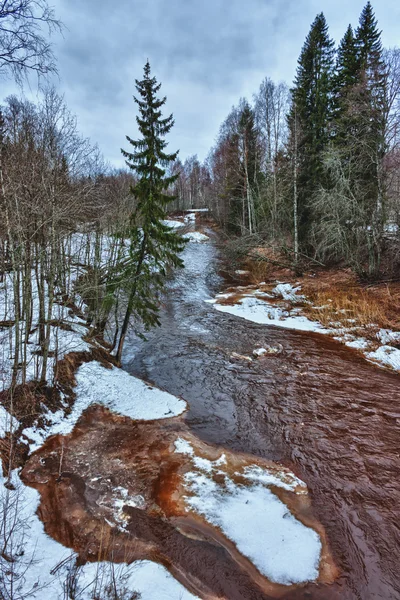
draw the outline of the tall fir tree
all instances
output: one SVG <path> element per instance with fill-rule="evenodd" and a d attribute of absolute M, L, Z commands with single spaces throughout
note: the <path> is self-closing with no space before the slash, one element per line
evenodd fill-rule
<path fill-rule="evenodd" d="M 385 202 L 382 177 L 382 163 L 385 153 L 385 124 L 387 101 L 387 94 L 386 83 L 387 79 L 386 68 L 383 58 L 383 52 L 380 31 L 370 2 L 368 1 L 361 14 L 356 34 L 356 44 L 360 73 L 360 83 L 355 89 L 353 111 L 358 127 L 356 144 L 360 169 L 360 199 L 364 208 L 366 219 L 365 225 L 370 233 L 368 237 L 369 255 L 369 275 L 375 276 L 380 266 L 380 252 L 385 214 Z"/>
<path fill-rule="evenodd" d="M 334 71 L 334 42 L 329 36 L 327 23 L 323 13 L 319 13 L 315 19 L 306 40 L 299 58 L 295 83 L 292 93 L 292 108 L 289 118 L 289 125 L 292 139 L 296 128 L 297 142 L 288 146 L 298 148 L 297 167 L 297 180 L 299 235 L 300 242 L 305 243 L 307 239 L 311 216 L 309 208 L 309 200 L 318 188 L 324 175 L 322 167 L 322 157 L 331 137 L 331 127 L 333 115 Z"/>
<path fill-rule="evenodd" d="M 335 169 L 336 177 L 332 177 L 329 183 L 332 189 L 343 189 L 343 181 L 345 180 L 349 201 L 354 207 L 353 216 L 347 219 L 344 229 L 348 230 L 347 235 L 357 240 L 357 244 L 352 249 L 357 258 L 359 272 L 365 274 L 365 264 L 368 264 L 368 275 L 375 277 L 379 269 L 385 210 L 384 182 L 382 176 L 382 164 L 385 152 L 386 84 L 386 72 L 383 56 L 380 34 L 371 4 L 368 1 L 361 14 L 358 27 L 354 35 L 350 25 L 339 47 L 335 83 L 335 105 L 334 142 L 332 150 L 335 154 L 335 164 L 340 165 L 340 169 Z M 325 186 L 324 194 L 329 193 L 329 186 Z"/>
<path fill-rule="evenodd" d="M 344 108 L 344 104 L 348 93 L 354 86 L 358 84 L 360 75 L 360 70 L 359 61 L 355 36 L 351 25 L 349 25 L 344 36 L 339 45 L 337 53 L 335 83 L 335 97 L 334 99 L 336 108 L 340 116 Z M 338 117 L 336 112 L 335 117 Z"/>
<path fill-rule="evenodd" d="M 349 25 L 344 36 L 339 45 L 337 53 L 336 66 L 336 72 L 334 78 L 334 120 L 332 130 L 333 136 L 332 138 L 336 148 L 345 155 L 346 151 L 346 147 L 351 128 L 354 126 L 354 117 L 350 106 L 354 94 L 354 90 L 359 86 L 360 80 L 360 64 L 357 49 L 356 39 L 351 25 Z"/>
<path fill-rule="evenodd" d="M 170 131 L 174 123 L 172 115 L 162 119 L 161 109 L 166 101 L 166 97 L 157 98 L 161 85 L 152 75 L 148 60 L 144 68 L 144 76 L 141 81 L 135 80 L 139 97 L 133 97 L 139 108 L 139 115 L 136 119 L 141 137 L 137 141 L 125 136 L 133 148 L 132 152 L 121 150 L 128 166 L 136 175 L 137 182 L 130 190 L 136 201 L 136 208 L 131 216 L 130 225 L 130 255 L 123 274 L 124 280 L 129 280 L 127 304 L 116 353 L 117 361 L 121 360 L 123 346 L 130 320 L 132 315 L 141 321 L 146 329 L 159 324 L 158 313 L 158 298 L 168 266 L 181 267 L 183 263 L 179 256 L 184 246 L 183 238 L 162 222 L 166 217 L 168 205 L 176 199 L 167 193 L 179 175 L 166 176 L 167 168 L 176 160 L 178 152 L 167 154 L 165 137 Z"/>

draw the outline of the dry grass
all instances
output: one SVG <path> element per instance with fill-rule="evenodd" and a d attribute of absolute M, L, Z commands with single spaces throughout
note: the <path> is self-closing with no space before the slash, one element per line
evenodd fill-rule
<path fill-rule="evenodd" d="M 312 303 L 312 306 L 304 307 L 304 312 L 314 319 L 317 319 L 325 326 L 340 322 L 346 327 L 360 327 L 374 330 L 377 328 L 388 328 L 392 327 L 392 323 L 388 317 L 388 313 L 387 306 L 365 290 L 361 289 L 345 290 L 332 289 L 317 291 L 307 296 Z"/>
<path fill-rule="evenodd" d="M 271 264 L 261 260 L 250 260 L 245 262 L 244 268 L 249 272 L 248 279 L 251 283 L 258 283 L 266 280 L 270 277 L 272 269 Z"/>

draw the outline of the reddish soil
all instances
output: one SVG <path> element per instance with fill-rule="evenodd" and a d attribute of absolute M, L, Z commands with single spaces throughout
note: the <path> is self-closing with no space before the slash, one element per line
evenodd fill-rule
<path fill-rule="evenodd" d="M 22 473 L 24 482 L 38 489 L 41 495 L 39 514 L 49 535 L 79 553 L 82 560 L 112 560 L 116 562 L 150 559 L 160 561 L 189 589 L 204 598 L 261 599 L 284 597 L 297 587 L 273 584 L 263 577 L 257 570 L 218 529 L 211 527 L 204 519 L 185 509 L 183 475 L 192 467 L 189 456 L 174 452 L 174 441 L 182 434 L 196 448 L 196 454 L 212 460 L 219 457 L 222 450 L 200 441 L 190 433 L 181 418 L 149 422 L 140 422 L 117 416 L 99 406 L 93 406 L 83 415 L 72 433 L 67 436 L 55 436 L 30 458 Z M 324 530 L 314 517 L 309 496 L 275 489 L 277 493 L 299 520 L 318 531 L 323 542 L 319 583 L 332 582 L 337 573 L 329 552 Z M 227 461 L 227 475 L 238 482 L 245 483 L 238 474 L 245 465 L 255 464 L 273 469 L 283 469 L 270 462 L 240 453 L 224 451 Z M 124 505 L 117 509 L 114 502 L 121 497 L 118 491 L 122 486 L 139 506 Z"/>

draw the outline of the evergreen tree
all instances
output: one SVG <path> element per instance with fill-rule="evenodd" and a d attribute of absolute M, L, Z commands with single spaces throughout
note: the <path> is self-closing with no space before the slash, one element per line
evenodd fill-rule
<path fill-rule="evenodd" d="M 380 246 L 382 238 L 384 214 L 384 203 L 383 184 L 381 176 L 383 159 L 385 154 L 385 123 L 387 102 L 386 83 L 386 73 L 381 40 L 381 33 L 378 28 L 371 4 L 369 1 L 361 13 L 359 24 L 356 33 L 356 41 L 357 55 L 360 72 L 360 80 L 354 91 L 352 107 L 352 112 L 356 125 L 355 132 L 356 138 L 353 142 L 358 160 L 358 166 L 360 186 L 360 201 L 363 205 L 366 219 L 365 225 L 370 233 L 368 237 L 369 255 L 369 274 L 374 276 L 379 269 L 380 255 Z"/>
<path fill-rule="evenodd" d="M 355 88 L 359 85 L 360 79 L 360 66 L 356 42 L 352 27 L 349 25 L 344 36 L 339 45 L 337 54 L 336 69 L 334 84 L 334 123 L 332 128 L 333 138 L 336 148 L 346 154 L 346 147 L 351 128 L 354 127 L 354 115 L 352 114 L 351 105 Z"/>
<path fill-rule="evenodd" d="M 358 54 L 355 36 L 351 25 L 349 25 L 344 36 L 339 45 L 337 53 L 337 60 L 336 65 L 337 73 L 335 79 L 335 101 L 340 111 L 342 102 L 345 98 L 348 91 L 359 82 L 360 70 Z"/>
<path fill-rule="evenodd" d="M 342 228 L 347 240 L 353 239 L 358 241 L 353 248 L 349 241 L 347 253 L 352 252 L 357 256 L 358 269 L 359 273 L 368 262 L 368 275 L 375 276 L 379 268 L 384 219 L 384 186 L 382 178 L 382 163 L 385 153 L 386 75 L 379 30 L 369 1 L 361 13 L 359 24 L 355 36 L 350 26 L 339 46 L 337 64 L 337 74 L 335 80 L 335 100 L 334 147 L 326 159 L 326 170 L 330 172 L 329 185 L 322 186 L 320 199 L 316 199 L 316 204 L 321 205 L 321 198 L 328 198 L 331 189 L 331 198 L 343 196 L 343 185 L 346 181 L 347 201 L 353 206 L 351 218 L 347 217 Z M 341 210 L 342 216 L 348 212 Z"/>
<path fill-rule="evenodd" d="M 299 233 L 301 242 L 306 239 L 310 221 L 310 214 L 308 204 L 309 198 L 318 188 L 323 177 L 322 162 L 322 155 L 330 140 L 333 114 L 334 68 L 334 43 L 328 33 L 328 27 L 324 16 L 321 12 L 313 22 L 299 58 L 294 90 L 292 90 L 293 104 L 289 120 L 289 126 L 292 138 L 294 134 L 294 117 L 295 113 L 298 125 L 297 132 L 302 131 L 298 146 L 298 197 Z"/>
<path fill-rule="evenodd" d="M 133 97 L 139 108 L 139 115 L 136 119 L 141 137 L 138 141 L 125 136 L 133 148 L 133 152 L 121 150 L 130 169 L 136 174 L 137 182 L 130 190 L 137 203 L 130 221 L 130 245 L 129 258 L 124 269 L 123 278 L 129 281 L 127 306 L 120 334 L 116 355 L 117 361 L 121 360 L 123 346 L 130 319 L 132 315 L 141 321 L 146 329 L 159 324 L 158 315 L 158 296 L 168 266 L 182 267 L 183 263 L 178 254 L 183 250 L 184 244 L 183 238 L 163 223 L 168 205 L 176 199 L 167 193 L 178 177 L 177 175 L 166 176 L 167 167 L 176 160 L 178 152 L 167 154 L 165 137 L 170 131 L 174 123 L 173 115 L 163 118 L 161 110 L 167 98 L 156 98 L 161 86 L 151 74 L 150 65 L 147 60 L 144 70 L 144 77 L 141 81 L 135 80 L 139 98 Z"/>

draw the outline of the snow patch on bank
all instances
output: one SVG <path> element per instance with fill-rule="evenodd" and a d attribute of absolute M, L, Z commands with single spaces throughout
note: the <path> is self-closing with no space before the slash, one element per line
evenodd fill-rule
<path fill-rule="evenodd" d="M 365 354 L 369 360 L 380 363 L 384 365 L 392 368 L 395 370 L 400 370 L 400 350 L 388 345 L 380 346 L 376 351 Z"/>
<path fill-rule="evenodd" d="M 317 331 L 322 333 L 326 331 L 319 322 L 309 320 L 307 317 L 294 314 L 279 307 L 276 307 L 261 299 L 254 296 L 254 294 L 245 296 L 239 300 L 237 304 L 230 305 L 226 304 L 218 304 L 219 298 L 227 298 L 226 293 L 209 302 L 213 304 L 214 308 L 222 312 L 234 315 L 240 317 L 258 324 L 273 325 L 279 327 L 293 329 L 303 331 Z"/>
<path fill-rule="evenodd" d="M 53 423 L 46 429 L 32 427 L 24 429 L 23 434 L 32 441 L 30 445 L 30 452 L 34 451 L 40 447 L 49 436 L 57 434 L 65 435 L 70 433 L 84 411 L 92 404 L 101 404 L 117 414 L 137 420 L 154 420 L 168 418 L 180 415 L 186 410 L 187 406 L 185 401 L 171 394 L 152 386 L 116 367 L 106 368 L 96 361 L 82 364 L 77 371 L 76 376 L 77 385 L 75 389 L 76 397 L 71 413 L 66 417 L 63 409 L 45 416 Z"/>
<path fill-rule="evenodd" d="M 186 410 L 186 402 L 171 394 L 152 386 L 116 367 L 109 369 L 103 367 L 100 363 L 93 361 L 80 366 L 76 374 L 77 386 L 75 390 L 77 397 L 74 408 L 81 413 L 88 406 L 95 403 L 102 404 L 114 412 L 132 419 L 147 420 L 161 419 L 180 415 Z"/>
<path fill-rule="evenodd" d="M 180 229 L 184 227 L 185 225 L 185 223 L 181 221 L 169 220 L 163 220 L 162 223 L 172 229 Z"/>
<path fill-rule="evenodd" d="M 0 524 L 3 540 L 13 528 L 12 546 L 5 548 L 5 554 L 14 561 L 8 563 L 4 557 L 0 557 L 0 565 L 2 576 L 0 583 L 0 595 L 5 591 L 5 597 L 11 597 L 11 589 L 14 598 L 25 598 L 61 600 L 66 597 L 65 586 L 67 578 L 72 574 L 76 575 L 77 587 L 77 599 L 90 600 L 98 594 L 102 597 L 106 585 L 116 581 L 121 597 L 130 597 L 136 591 L 142 600 L 196 600 L 163 566 L 147 560 L 134 562 L 130 565 L 114 565 L 108 562 L 87 564 L 75 571 L 75 567 L 77 555 L 45 534 L 43 525 L 36 513 L 40 500 L 40 495 L 35 489 L 25 486 L 16 472 L 12 472 L 13 491 L 4 487 L 5 480 L 0 474 L 0 505 L 2 509 Z M 123 591 L 129 592 L 130 596 L 123 596 Z"/>
<path fill-rule="evenodd" d="M 278 297 L 282 297 L 283 300 L 289 301 L 293 303 L 299 303 L 305 301 L 305 297 L 302 295 L 298 295 L 297 292 L 301 290 L 301 286 L 294 287 L 288 283 L 279 283 L 272 291 L 273 294 Z"/>
<path fill-rule="evenodd" d="M 183 235 L 182 237 L 190 242 L 200 243 L 204 243 L 209 241 L 210 238 L 208 236 L 197 231 L 193 232 L 189 232 Z"/>
<path fill-rule="evenodd" d="M 314 530 L 304 525 L 293 516 L 285 504 L 271 491 L 270 487 L 275 486 L 297 493 L 308 493 L 305 484 L 293 474 L 285 470 L 281 472 L 264 469 L 256 465 L 245 468 L 244 473 L 235 473 L 248 481 L 247 485 L 237 483 L 222 469 L 226 461 L 224 454 L 217 460 L 213 461 L 196 456 L 192 445 L 181 437 L 175 441 L 175 452 L 190 455 L 193 467 L 185 476 L 185 484 L 189 495 L 184 497 L 187 508 L 201 515 L 212 525 L 220 528 L 225 535 L 235 544 L 239 552 L 251 560 L 261 573 L 273 582 L 287 585 L 317 580 L 319 572 L 319 564 L 322 546 L 320 538 Z M 217 484 L 213 475 L 219 475 Z"/>

